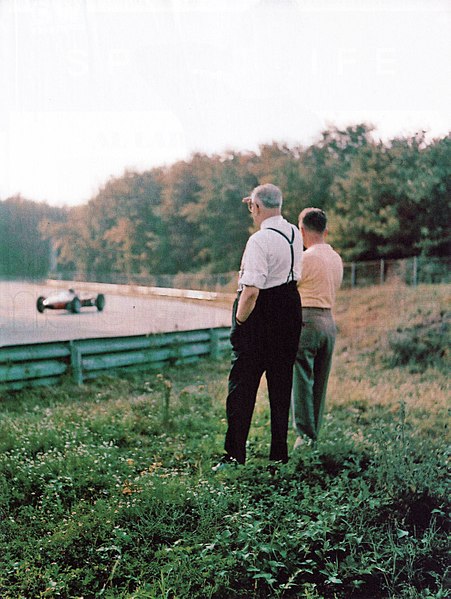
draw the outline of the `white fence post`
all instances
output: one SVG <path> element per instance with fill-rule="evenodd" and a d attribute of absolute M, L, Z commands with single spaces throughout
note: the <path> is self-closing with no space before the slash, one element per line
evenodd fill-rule
<path fill-rule="evenodd" d="M 380 260 L 380 284 L 383 284 L 384 282 L 385 262 L 383 258 Z"/>
<path fill-rule="evenodd" d="M 351 264 L 351 287 L 355 287 L 356 283 L 356 264 L 357 263 L 353 262 Z"/>

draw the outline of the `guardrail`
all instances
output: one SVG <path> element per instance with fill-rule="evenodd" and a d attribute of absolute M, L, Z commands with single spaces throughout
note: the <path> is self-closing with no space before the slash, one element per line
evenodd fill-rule
<path fill-rule="evenodd" d="M 77 384 L 81 384 L 85 381 L 123 368 L 161 369 L 167 366 L 194 362 L 204 357 L 218 358 L 231 348 L 229 338 L 230 329 L 226 327 L 124 337 L 82 339 L 60 342 L 54 342 L 0 347 L 0 390 L 13 390 L 40 385 L 49 385 L 61 382 L 63 378 L 68 378 Z"/>

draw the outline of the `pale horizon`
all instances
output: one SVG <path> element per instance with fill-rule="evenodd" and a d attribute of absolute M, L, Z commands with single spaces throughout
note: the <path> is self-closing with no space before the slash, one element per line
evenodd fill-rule
<path fill-rule="evenodd" d="M 0 4 L 0 79 L 3 91 L 0 100 L 0 201 L 17 194 L 52 205 L 71 206 L 88 202 L 111 177 L 119 177 L 127 170 L 139 172 L 189 159 L 193 153 L 221 154 L 227 151 L 257 151 L 260 145 L 275 142 L 308 146 L 318 140 L 322 131 L 333 125 L 343 127 L 364 122 L 376 126 L 374 135 L 384 140 L 409 136 L 425 129 L 428 139 L 446 137 L 451 129 L 451 84 L 448 76 L 451 48 L 449 3 L 439 0 L 386 1 L 278 0 L 178 0 L 63 0 L 56 4 L 47 0 L 3 0 Z"/>

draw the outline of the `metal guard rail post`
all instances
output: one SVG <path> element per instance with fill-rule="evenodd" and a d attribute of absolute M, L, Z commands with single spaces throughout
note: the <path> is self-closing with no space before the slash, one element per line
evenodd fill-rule
<path fill-rule="evenodd" d="M 0 390 L 13 390 L 40 385 L 48 385 L 58 383 L 64 378 L 68 378 L 77 384 L 81 384 L 85 381 L 123 368 L 161 369 L 167 366 L 190 363 L 205 357 L 216 359 L 231 349 L 229 338 L 230 331 L 229 327 L 216 328 L 124 337 L 93 338 L 0 347 Z"/>

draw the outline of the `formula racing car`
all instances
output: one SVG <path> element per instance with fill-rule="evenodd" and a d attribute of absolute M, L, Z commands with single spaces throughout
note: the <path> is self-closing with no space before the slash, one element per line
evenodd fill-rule
<path fill-rule="evenodd" d="M 53 310 L 65 309 L 73 313 L 79 313 L 82 307 L 96 307 L 98 311 L 103 311 L 105 304 L 105 297 L 102 293 L 95 296 L 91 295 L 87 295 L 77 294 L 74 289 L 68 289 L 70 290 L 57 292 L 47 297 L 42 296 L 38 297 L 36 306 L 39 313 L 43 313 L 46 309 Z"/>

